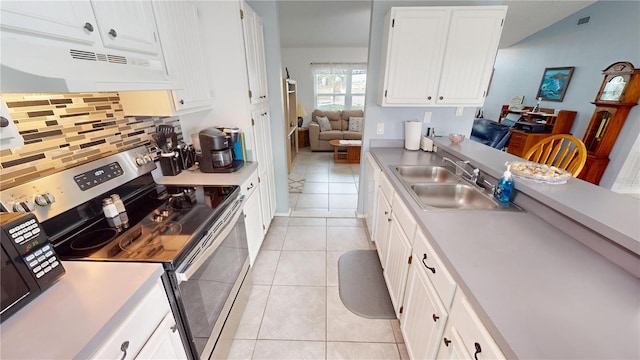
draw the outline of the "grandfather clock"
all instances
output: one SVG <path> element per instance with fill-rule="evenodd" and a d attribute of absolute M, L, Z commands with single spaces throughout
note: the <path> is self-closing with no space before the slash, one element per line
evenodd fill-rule
<path fill-rule="evenodd" d="M 586 164 L 578 177 L 582 179 L 598 185 L 609 162 L 609 154 L 632 107 L 636 105 L 640 96 L 640 69 L 636 69 L 630 62 L 618 62 L 611 65 L 603 71 L 604 79 L 593 103 L 596 107 L 586 131 L 583 140 L 588 152 Z"/>

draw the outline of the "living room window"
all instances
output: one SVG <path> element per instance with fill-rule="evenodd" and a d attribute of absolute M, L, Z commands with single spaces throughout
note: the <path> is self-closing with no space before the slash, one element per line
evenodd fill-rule
<path fill-rule="evenodd" d="M 322 110 L 364 110 L 365 93 L 366 85 L 366 63 L 312 63 L 311 65 L 314 82 L 314 92 L 315 108 Z"/>

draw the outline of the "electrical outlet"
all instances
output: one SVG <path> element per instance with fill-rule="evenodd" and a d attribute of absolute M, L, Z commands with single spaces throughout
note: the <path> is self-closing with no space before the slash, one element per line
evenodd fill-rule
<path fill-rule="evenodd" d="M 455 115 L 458 116 L 462 116 L 464 108 L 465 107 L 456 107 L 456 110 Z"/>
<path fill-rule="evenodd" d="M 423 123 L 427 124 L 431 123 L 431 117 L 432 113 L 430 112 L 425 112 L 424 114 Z"/>
<path fill-rule="evenodd" d="M 377 134 L 380 135 L 384 134 L 384 123 L 378 123 L 377 126 Z"/>

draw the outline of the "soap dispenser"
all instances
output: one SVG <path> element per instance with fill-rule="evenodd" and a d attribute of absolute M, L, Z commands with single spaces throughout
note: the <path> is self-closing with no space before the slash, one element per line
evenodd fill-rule
<path fill-rule="evenodd" d="M 494 195 L 497 200 L 503 203 L 508 203 L 510 199 L 514 184 L 510 170 L 510 165 L 507 165 L 507 168 L 503 174 L 503 176 L 499 179 L 498 183 L 495 188 Z"/>

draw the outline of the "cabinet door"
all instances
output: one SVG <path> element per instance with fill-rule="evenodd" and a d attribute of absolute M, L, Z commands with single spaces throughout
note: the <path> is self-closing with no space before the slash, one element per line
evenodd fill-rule
<path fill-rule="evenodd" d="M 371 154 L 367 152 L 365 158 L 365 188 L 364 211 L 365 220 L 371 241 L 374 241 L 375 226 L 374 228 L 375 220 L 375 212 L 377 205 L 376 193 L 378 185 L 378 178 L 381 171 Z"/>
<path fill-rule="evenodd" d="M 159 54 L 159 46 L 156 36 L 156 29 L 152 6 L 150 1 L 142 1 L 92 1 L 92 5 L 98 25 L 98 29 L 104 46 L 108 48 L 151 54 Z"/>
<path fill-rule="evenodd" d="M 262 20 L 255 12 L 252 8 L 243 2 L 243 27 L 245 47 L 245 54 L 247 63 L 247 67 L 250 95 L 250 100 L 251 104 L 258 104 L 267 101 L 266 86 L 266 67 L 264 51 L 264 44 Z"/>
<path fill-rule="evenodd" d="M 202 107 L 211 106 L 212 97 L 210 91 L 202 45 L 200 38 L 198 8 L 191 2 L 159 1 L 153 3 L 154 12 L 158 27 L 165 62 L 169 76 L 178 84 L 179 88 L 173 91 L 174 105 L 177 111 Z"/>
<path fill-rule="evenodd" d="M 445 331 L 441 340 L 442 342 L 439 347 L 436 359 L 461 360 L 472 359 L 472 358 L 465 348 L 462 338 L 457 330 L 455 326 L 447 325 Z M 451 323 L 451 319 L 449 322 Z"/>
<path fill-rule="evenodd" d="M 247 234 L 248 250 L 249 252 L 250 264 L 253 265 L 257 256 L 264 238 L 261 205 L 261 199 L 260 190 L 258 186 L 251 194 L 245 202 L 243 206 L 243 210 L 245 218 L 245 226 Z"/>
<path fill-rule="evenodd" d="M 444 50 L 450 10 L 446 9 L 432 10 L 424 10 L 425 8 L 408 7 L 391 9 L 388 29 L 388 40 L 386 44 L 385 69 L 381 74 L 384 78 L 384 87 L 380 89 L 379 104 L 389 106 L 423 105 L 435 103 L 436 94 Z"/>
<path fill-rule="evenodd" d="M 155 359 L 159 360 L 166 359 L 187 359 L 187 356 L 179 334 L 173 314 L 169 312 L 152 335 L 136 357 L 136 359 Z"/>
<path fill-rule="evenodd" d="M 0 26 L 3 31 L 9 30 L 15 32 L 22 33 L 73 42 L 88 46 L 92 46 L 100 42 L 100 38 L 97 28 L 97 24 L 89 1 L 61 1 L 3 1 L 0 12 L 2 19 Z"/>
<path fill-rule="evenodd" d="M 376 192 L 377 201 L 374 215 L 375 219 L 375 227 L 374 240 L 383 270 L 386 266 L 388 250 L 389 232 L 391 217 L 391 213 L 392 209 L 391 206 L 385 197 L 381 189 L 379 186 Z"/>
<path fill-rule="evenodd" d="M 502 26 L 506 10 L 502 8 L 492 9 L 470 9 L 452 10 L 451 19 L 438 94 L 437 103 L 443 105 L 483 105 L 493 67 L 502 30 Z"/>
<path fill-rule="evenodd" d="M 445 327 L 448 316 L 446 309 L 435 292 L 435 289 L 429 280 L 425 271 L 419 262 L 416 261 L 412 263 L 409 272 L 409 278 L 407 284 L 407 289 L 401 327 L 408 353 L 411 359 L 431 359 L 435 358 Z M 417 259 L 417 254 L 413 256 Z"/>
<path fill-rule="evenodd" d="M 171 312 L 167 298 L 162 285 L 159 280 L 150 292 L 135 307 L 125 320 L 115 329 L 92 356 L 91 359 L 117 359 L 126 358 L 130 359 L 136 356 L 161 322 L 165 318 L 166 314 Z"/>
<path fill-rule="evenodd" d="M 392 222 L 391 220 L 388 248 L 387 266 L 384 268 L 383 273 L 396 314 L 399 319 L 400 317 L 408 271 L 411 252 L 411 244 L 399 225 L 397 218 L 392 213 Z"/>
<path fill-rule="evenodd" d="M 263 110 L 257 110 L 252 113 L 254 142 L 254 161 L 258 160 L 258 172 L 260 180 L 261 195 L 262 217 L 264 227 L 263 230 L 265 234 L 275 213 L 275 188 L 273 172 L 273 156 L 271 144 L 270 120 L 268 111 Z"/>

